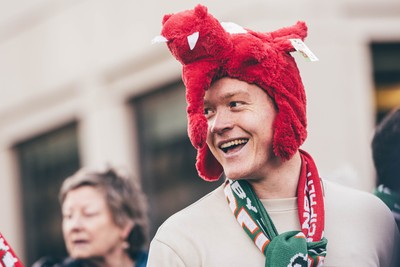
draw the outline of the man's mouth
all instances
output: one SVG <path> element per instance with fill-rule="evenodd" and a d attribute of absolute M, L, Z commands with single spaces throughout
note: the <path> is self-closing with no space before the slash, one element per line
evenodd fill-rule
<path fill-rule="evenodd" d="M 240 146 L 241 146 L 245 145 L 248 141 L 248 139 L 238 139 L 234 140 L 221 144 L 219 148 L 225 153 L 226 153 L 231 150 Z"/>

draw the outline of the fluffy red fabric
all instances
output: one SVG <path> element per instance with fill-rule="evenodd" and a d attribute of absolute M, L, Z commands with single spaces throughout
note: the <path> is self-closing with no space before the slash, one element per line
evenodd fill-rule
<path fill-rule="evenodd" d="M 307 34 L 307 28 L 304 22 L 299 22 L 295 25 L 267 33 L 255 32 L 246 28 L 244 32 L 230 33 L 223 28 L 220 22 L 210 14 L 205 6 L 198 5 L 194 9 L 164 16 L 161 34 L 168 40 L 167 44 L 174 57 L 183 64 L 182 78 L 186 88 L 188 123 L 188 132 L 190 140 L 198 152 L 196 166 L 200 177 L 208 181 L 218 180 L 223 171 L 222 167 L 211 153 L 206 144 L 207 128 L 207 121 L 204 115 L 203 101 L 205 92 L 213 81 L 222 77 L 227 76 L 257 85 L 267 92 L 274 101 L 278 110 L 277 116 L 274 122 L 274 153 L 285 160 L 290 159 L 299 148 L 306 138 L 306 97 L 300 75 L 294 59 L 290 54 L 294 49 L 289 39 L 293 38 L 304 39 Z M 194 47 L 190 48 L 187 37 L 197 32 L 199 36 Z"/>

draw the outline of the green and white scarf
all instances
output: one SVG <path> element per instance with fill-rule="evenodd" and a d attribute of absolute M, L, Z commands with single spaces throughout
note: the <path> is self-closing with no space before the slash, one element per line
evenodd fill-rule
<path fill-rule="evenodd" d="M 245 180 L 238 180 L 234 181 L 227 179 L 224 190 L 229 206 L 237 220 L 247 234 L 259 249 L 266 257 L 265 267 L 289 267 L 293 266 L 300 267 L 319 267 L 323 266 L 326 253 L 327 239 L 323 237 L 324 227 L 324 204 L 322 184 L 314 162 L 310 155 L 301 150 L 302 166 L 297 192 L 299 217 L 301 226 L 301 231 L 291 231 L 280 234 L 279 235 L 272 221 L 260 200 L 255 194 L 250 184 Z"/>

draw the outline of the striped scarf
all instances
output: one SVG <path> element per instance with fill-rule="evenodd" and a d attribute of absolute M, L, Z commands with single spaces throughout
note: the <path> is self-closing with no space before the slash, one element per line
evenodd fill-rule
<path fill-rule="evenodd" d="M 23 265 L 11 247 L 7 242 L 0 232 L 0 266 L 5 267 L 23 267 Z"/>
<path fill-rule="evenodd" d="M 299 218 L 301 226 L 301 231 L 291 231 L 280 234 L 279 235 L 272 221 L 260 200 L 255 194 L 250 184 L 245 180 L 238 180 L 234 181 L 227 179 L 224 190 L 229 206 L 237 220 L 247 234 L 254 242 L 257 247 L 266 257 L 265 267 L 299 266 L 306 267 L 319 267 L 323 266 L 326 253 L 327 239 L 323 237 L 324 227 L 324 207 L 323 190 L 320 178 L 314 162 L 310 155 L 304 151 L 300 150 L 302 161 L 302 167 L 297 190 Z"/>

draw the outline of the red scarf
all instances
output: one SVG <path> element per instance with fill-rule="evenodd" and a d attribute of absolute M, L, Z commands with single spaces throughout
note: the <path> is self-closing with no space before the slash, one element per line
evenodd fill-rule
<path fill-rule="evenodd" d="M 15 253 L 11 247 L 7 242 L 2 234 L 0 232 L 0 266 L 3 267 L 24 267 L 20 260 L 18 258 Z"/>
<path fill-rule="evenodd" d="M 325 214 L 324 207 L 324 193 L 319 174 L 313 159 L 307 152 L 300 150 L 300 154 L 302 159 L 302 164 L 297 194 L 298 200 L 298 209 L 301 226 L 302 231 L 306 237 L 308 242 L 318 241 L 323 237 L 324 225 L 325 220 L 324 215 Z"/>

